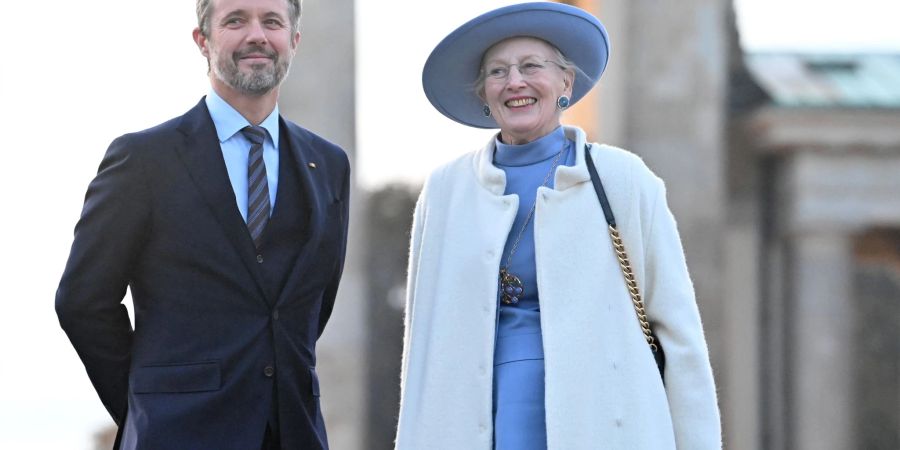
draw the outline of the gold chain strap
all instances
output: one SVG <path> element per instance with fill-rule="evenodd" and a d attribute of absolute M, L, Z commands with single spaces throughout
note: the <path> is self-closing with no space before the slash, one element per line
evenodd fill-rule
<path fill-rule="evenodd" d="M 608 228 L 621 269 L 638 319 L 646 340 L 652 351 L 656 353 L 658 349 L 651 331 L 650 324 L 646 315 L 641 295 L 626 252 L 624 244 L 615 226 L 609 224 Z"/>

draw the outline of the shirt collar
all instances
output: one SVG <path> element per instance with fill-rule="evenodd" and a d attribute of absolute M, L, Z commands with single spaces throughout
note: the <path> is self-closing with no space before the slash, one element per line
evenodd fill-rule
<path fill-rule="evenodd" d="M 205 100 L 216 130 L 220 144 L 228 140 L 244 128 L 251 125 L 241 114 L 217 94 L 214 90 L 211 89 Z M 274 146 L 277 150 L 279 143 L 279 109 L 277 103 L 271 114 L 259 125 L 267 130 L 268 134 L 271 138 Z"/>

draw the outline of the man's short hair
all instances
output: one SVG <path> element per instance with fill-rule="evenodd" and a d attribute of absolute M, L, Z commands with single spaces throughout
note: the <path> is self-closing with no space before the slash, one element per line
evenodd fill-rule
<path fill-rule="evenodd" d="M 196 9 L 199 29 L 204 37 L 209 38 L 211 16 L 213 11 L 213 0 L 197 0 Z M 288 5 L 289 18 L 291 25 L 291 30 L 292 34 L 299 30 L 300 26 L 300 18 L 302 10 L 302 0 L 285 0 Z"/>

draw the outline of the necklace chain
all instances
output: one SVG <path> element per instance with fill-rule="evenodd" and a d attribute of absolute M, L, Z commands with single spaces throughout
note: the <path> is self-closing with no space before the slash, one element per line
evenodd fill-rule
<path fill-rule="evenodd" d="M 537 197 L 536 197 L 528 214 L 521 228 L 507 257 L 503 270 L 507 271 L 510 265 L 512 257 L 516 251 L 521 240 L 536 210 Z M 543 181 L 539 187 L 546 186 L 550 178 L 558 164 L 561 157 L 566 147 L 567 142 L 564 140 L 562 147 L 554 159 L 548 172 L 545 176 Z"/>
<path fill-rule="evenodd" d="M 501 297 L 501 301 L 506 304 L 516 304 L 524 295 L 524 285 L 519 277 L 509 272 L 512 257 L 515 253 L 525 232 L 535 213 L 537 200 L 537 195 L 523 224 L 521 227 L 506 259 L 506 264 L 499 270 L 499 280 Z M 554 159 L 549 170 L 540 186 L 547 186 L 548 181 L 558 165 L 561 157 L 565 150 L 568 142 L 565 139 L 561 148 Z"/>

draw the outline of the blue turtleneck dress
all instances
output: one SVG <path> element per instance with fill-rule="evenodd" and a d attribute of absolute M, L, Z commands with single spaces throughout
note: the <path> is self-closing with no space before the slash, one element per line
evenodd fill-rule
<path fill-rule="evenodd" d="M 495 342 L 493 388 L 494 446 L 495 450 L 542 450 L 547 448 L 544 402 L 544 367 L 539 304 L 536 277 L 534 239 L 534 216 L 532 216 L 510 261 L 508 271 L 518 277 L 524 285 L 524 296 L 514 305 L 503 304 L 498 293 L 499 302 Z M 574 143 L 566 139 L 563 128 L 559 127 L 547 135 L 524 145 L 507 145 L 497 140 L 493 164 L 506 173 L 505 194 L 519 195 L 519 205 L 516 217 L 507 240 L 501 264 L 505 266 L 511 250 L 535 201 L 537 190 L 549 173 L 557 155 L 562 151 L 557 167 L 564 165 L 573 166 L 575 158 Z M 552 189 L 555 173 L 550 175 L 546 185 Z"/>

